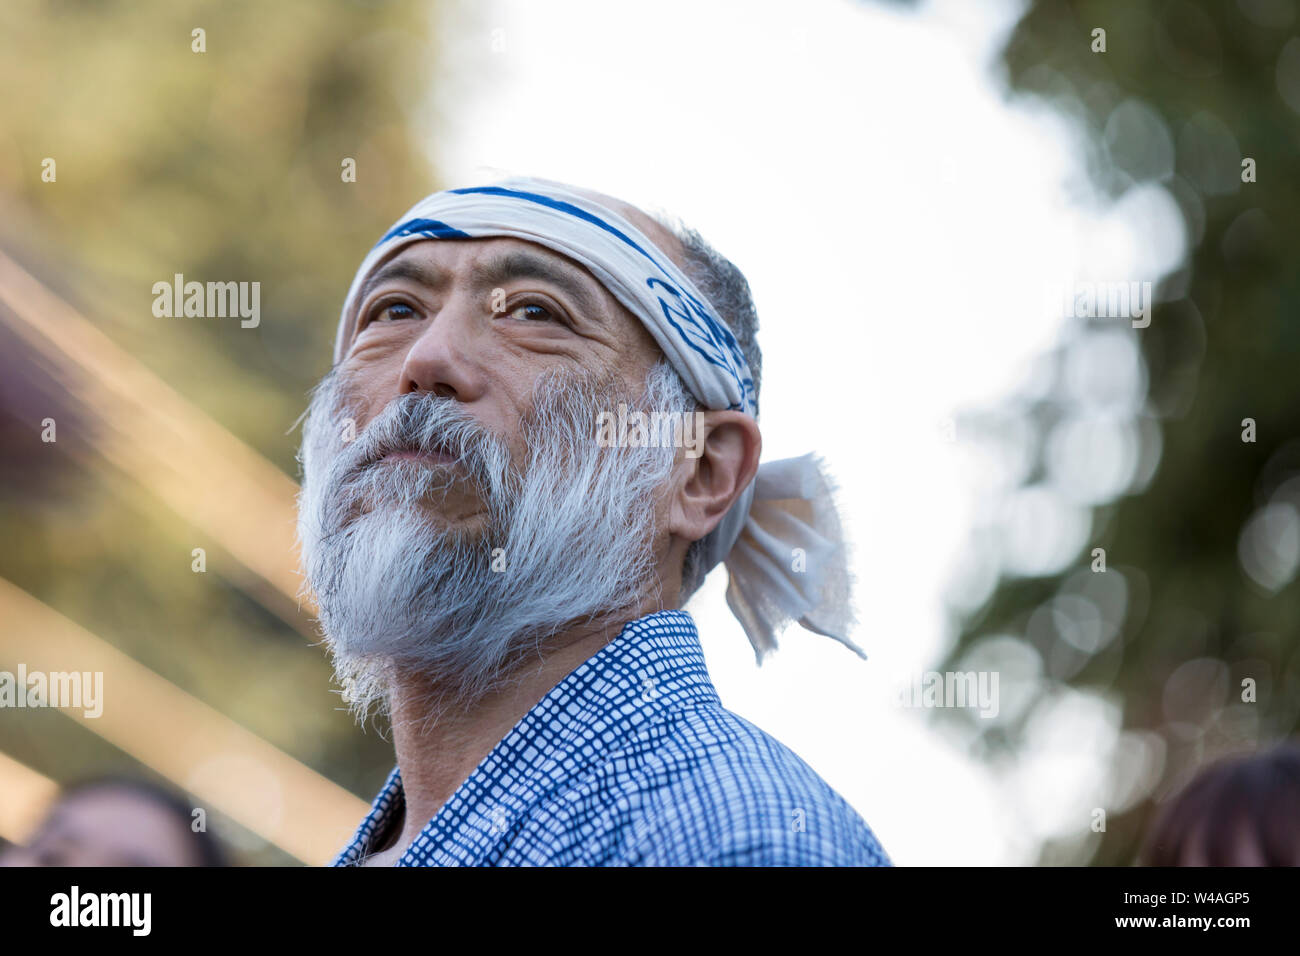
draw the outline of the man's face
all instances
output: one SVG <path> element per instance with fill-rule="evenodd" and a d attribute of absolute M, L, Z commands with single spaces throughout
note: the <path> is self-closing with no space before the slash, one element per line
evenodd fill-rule
<path fill-rule="evenodd" d="M 395 668 L 444 679 L 460 702 L 470 703 L 571 622 L 629 610 L 658 582 L 668 487 L 678 453 L 672 448 L 602 448 L 596 441 L 597 416 L 625 402 L 632 407 L 685 413 L 695 406 L 639 321 L 581 267 L 542 247 L 510 238 L 416 242 L 375 269 L 358 297 L 359 308 L 345 335 L 344 357 L 314 396 L 303 439 L 304 478 L 299 527 L 307 575 L 347 698 L 363 711 L 381 699 Z"/>
<path fill-rule="evenodd" d="M 537 382 L 548 373 L 583 372 L 639 386 L 659 356 L 658 347 L 640 322 L 583 268 L 549 249 L 513 238 L 438 240 L 413 243 L 375 270 L 359 296 L 359 306 L 338 372 L 358 414 L 358 432 L 397 397 L 419 390 L 454 399 L 462 410 L 507 443 L 514 461 L 523 459 L 521 423 L 531 407 Z M 466 498 L 448 497 L 443 516 L 448 523 L 473 523 L 483 512 Z"/>

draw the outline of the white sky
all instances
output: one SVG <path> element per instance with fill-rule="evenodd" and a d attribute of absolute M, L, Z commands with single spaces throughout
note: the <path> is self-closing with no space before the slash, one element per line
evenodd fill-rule
<path fill-rule="evenodd" d="M 932 667 L 949 638 L 941 596 L 946 574 L 974 520 L 973 466 L 958 444 L 945 443 L 943 421 L 969 403 L 994 399 L 1017 382 L 1026 360 L 1054 342 L 1058 325 L 1042 311 L 1044 278 L 1069 276 L 1104 243 L 1109 264 L 1121 264 L 1142 239 L 1126 223 L 1070 208 L 1063 185 L 1077 168 L 1066 128 L 1046 114 L 1009 107 L 987 65 L 1019 11 L 1010 4 L 931 3 L 914 12 L 868 1 L 674 0 L 634 5 L 584 0 L 493 0 L 456 9 L 436 26 L 446 53 L 432 106 L 439 138 L 427 147 L 447 185 L 465 185 L 519 172 L 571 182 L 678 213 L 747 273 L 762 323 L 764 460 L 818 451 L 834 469 L 856 552 L 861 626 L 853 637 L 871 658 L 865 663 L 833 641 L 792 627 L 779 653 L 757 669 L 747 640 L 725 606 L 721 568 L 689 608 L 699 621 L 710 670 L 725 704 L 793 748 L 858 809 L 898 864 L 1021 864 L 1034 858 L 1019 804 L 1057 800 L 1050 788 L 1037 795 L 1021 773 L 1017 798 L 925 721 L 925 714 L 896 706 L 893 687 L 906 675 Z"/>

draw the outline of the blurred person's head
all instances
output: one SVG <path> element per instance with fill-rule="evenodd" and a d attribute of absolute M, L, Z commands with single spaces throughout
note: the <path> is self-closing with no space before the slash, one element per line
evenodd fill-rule
<path fill-rule="evenodd" d="M 336 365 L 314 392 L 300 455 L 304 472 L 299 524 L 306 575 L 346 698 L 361 713 L 384 700 L 396 674 L 415 673 L 437 687 L 439 701 L 466 707 L 500 684 L 549 637 L 576 626 L 597 628 L 677 605 L 703 580 L 700 545 L 750 484 L 758 466 L 760 439 L 754 415 L 731 409 L 703 410 L 643 323 L 582 265 L 540 244 L 511 237 L 426 239 L 409 243 L 370 269 L 342 321 Z M 741 339 L 757 378 L 753 309 L 744 277 L 688 229 L 674 232 L 625 202 L 580 190 L 633 222 L 715 301 Z M 671 446 L 601 445 L 596 422 L 620 408 L 691 416 L 700 431 L 697 456 Z"/>
<path fill-rule="evenodd" d="M 1263 753 L 1222 759 L 1199 771 L 1189 783 L 1161 805 L 1139 856 L 1142 863 L 1151 866 L 1300 866 L 1300 743 L 1288 742 Z"/>
<path fill-rule="evenodd" d="M 178 792 L 145 780 L 126 776 L 100 776 L 64 788 L 26 844 L 13 846 L 0 853 L 0 866 L 74 866 L 101 867 L 170 866 L 193 867 L 228 865 L 223 851 L 213 834 L 192 830 L 192 809 Z"/>

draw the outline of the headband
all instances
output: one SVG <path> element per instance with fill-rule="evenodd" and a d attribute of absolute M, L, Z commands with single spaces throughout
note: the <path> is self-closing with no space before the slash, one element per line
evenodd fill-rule
<path fill-rule="evenodd" d="M 619 302 L 641 321 L 694 397 L 709 410 L 731 409 L 756 416 L 756 398 L 751 371 L 730 328 L 686 275 L 655 243 L 622 215 L 560 183 L 529 177 L 512 177 L 494 185 L 444 190 L 419 201 L 382 237 L 362 262 L 345 300 L 335 346 L 335 364 L 343 359 L 357 316 L 359 292 L 373 271 L 402 247 L 423 240 L 512 237 L 544 246 L 585 267 Z M 844 643 L 862 657 L 866 656 L 847 636 L 853 622 L 847 556 L 830 482 L 817 458 L 806 456 L 761 464 L 755 478 L 705 540 L 702 574 L 724 561 L 730 574 L 726 601 L 748 635 L 759 662 L 776 646 L 776 634 L 790 620 Z"/>

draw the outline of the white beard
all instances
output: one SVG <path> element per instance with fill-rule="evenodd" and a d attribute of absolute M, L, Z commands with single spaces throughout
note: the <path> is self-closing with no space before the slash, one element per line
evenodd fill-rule
<path fill-rule="evenodd" d="M 522 472 L 514 467 L 505 442 L 467 416 L 456 400 L 415 392 L 392 401 L 352 442 L 343 442 L 347 399 L 332 371 L 314 392 L 299 457 L 304 470 L 298 525 L 307 589 L 316 597 L 322 629 L 345 700 L 360 720 L 377 704 L 384 713 L 395 674 L 417 674 L 433 696 L 421 703 L 432 712 L 453 705 L 466 708 L 506 682 L 521 661 L 536 655 L 539 643 L 578 622 L 617 621 L 657 592 L 655 505 L 674 464 L 675 448 L 601 448 L 594 433 L 599 412 L 629 399 L 613 388 L 584 379 L 550 377 L 537 386 L 533 411 L 521 425 L 529 460 Z M 485 530 L 471 532 L 448 526 L 438 515 L 437 503 L 464 475 L 410 461 L 374 462 L 384 451 L 445 449 L 463 465 L 486 510 Z M 648 378 L 643 408 L 686 413 L 696 407 L 675 371 L 662 361 Z"/>

